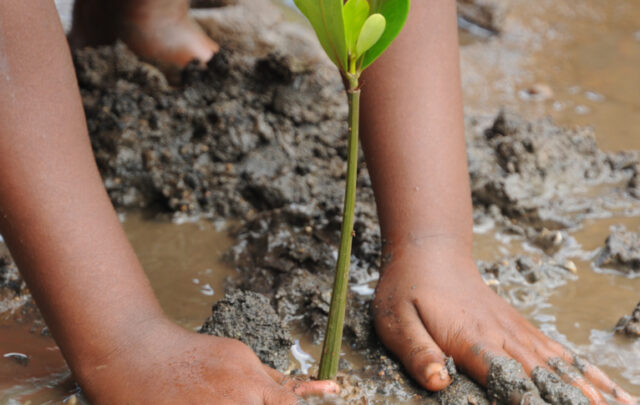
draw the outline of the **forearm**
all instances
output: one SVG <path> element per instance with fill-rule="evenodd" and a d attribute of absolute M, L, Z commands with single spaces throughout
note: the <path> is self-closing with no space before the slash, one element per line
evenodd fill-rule
<path fill-rule="evenodd" d="M 377 201 L 382 234 L 390 245 L 401 245 L 436 237 L 440 241 L 451 240 L 461 252 L 470 253 L 472 240 L 472 213 L 465 147 L 460 82 L 455 0 L 414 0 L 406 27 L 391 47 L 365 74 L 362 80 L 362 142 Z"/>
<path fill-rule="evenodd" d="M 81 102 L 67 45 L 52 1 L 37 1 L 5 0 L 0 3 L 0 170 L 0 229 L 52 332 L 72 368 L 77 368 L 87 359 L 98 359 L 117 349 L 118 336 L 134 324 L 159 317 L 161 312 L 146 278 L 123 232 L 104 189 L 91 152 Z"/>

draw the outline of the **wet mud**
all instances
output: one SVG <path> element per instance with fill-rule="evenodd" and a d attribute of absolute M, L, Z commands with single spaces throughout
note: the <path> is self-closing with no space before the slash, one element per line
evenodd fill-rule
<path fill-rule="evenodd" d="M 262 35 L 279 21 L 260 0 L 251 14 L 240 0 L 237 6 L 229 6 L 200 21 L 206 31 L 223 44 L 223 50 L 204 67 L 191 65 L 182 72 L 179 84 L 171 84 L 159 70 L 139 59 L 122 44 L 73 52 L 95 157 L 110 197 L 119 209 L 139 208 L 183 219 L 202 217 L 214 220 L 235 219 L 230 235 L 235 243 L 223 257 L 237 272 L 225 284 L 231 289 L 202 326 L 202 333 L 238 338 L 251 346 L 265 363 L 293 374 L 303 372 L 288 358 L 293 335 L 302 334 L 315 344 L 322 341 L 328 313 L 332 280 L 339 238 L 345 170 L 347 105 L 339 76 L 329 65 L 317 59 L 320 51 L 309 33 L 285 22 L 268 35 Z M 485 282 L 519 309 L 542 305 L 555 290 L 577 278 L 575 264 L 564 257 L 573 247 L 570 233 L 589 220 L 636 211 L 640 195 L 640 164 L 635 152 L 615 153 L 601 151 L 590 128 L 564 128 L 547 119 L 526 119 L 507 109 L 491 116 L 467 114 L 465 119 L 475 226 L 525 241 L 536 250 L 477 263 Z M 519 365 L 506 359 L 493 360 L 487 391 L 459 372 L 450 387 L 434 395 L 418 387 L 376 338 L 369 309 L 380 263 L 380 238 L 372 189 L 364 161 L 360 159 L 354 241 L 344 345 L 362 360 L 342 359 L 340 367 L 344 403 L 392 403 L 459 404 L 520 403 L 583 404 L 585 397 L 544 369 L 536 370 L 530 380 Z M 638 271 L 637 234 L 615 230 L 594 262 L 596 266 Z M 29 307 L 28 293 L 9 259 L 0 259 L 0 313 L 9 314 Z M 496 35 L 504 29 L 506 10 L 500 1 L 458 1 L 460 16 Z M 640 323 L 640 307 L 619 323 L 616 329 L 633 336 Z M 226 0 L 195 2 L 226 6 Z M 239 29 L 241 17 L 252 21 Z"/>
<path fill-rule="evenodd" d="M 535 405 L 547 403 L 541 399 L 537 387 L 524 371 L 521 365 L 512 359 L 501 357 L 495 357 L 490 361 L 489 373 L 487 377 L 487 388 L 490 399 L 501 404 L 528 404 Z"/>
<path fill-rule="evenodd" d="M 639 161 L 635 152 L 606 153 L 598 149 L 593 131 L 588 128 L 567 129 L 559 127 L 548 119 L 528 121 L 510 111 L 502 111 L 487 129 L 487 124 L 473 118 L 467 118 L 468 148 L 472 193 L 475 205 L 486 207 L 487 214 L 505 224 L 511 232 L 523 235 L 536 231 L 565 229 L 575 227 L 585 219 L 608 215 L 611 206 L 631 208 L 637 204 L 625 187 L 612 187 L 606 192 L 594 197 L 593 192 L 598 186 L 624 184 L 634 176 L 633 166 Z M 551 245 L 562 242 L 554 233 L 551 237 Z"/>
<path fill-rule="evenodd" d="M 48 331 L 32 298 L 28 288 L 9 254 L 0 254 L 0 322 L 7 321 L 22 323 L 30 325 L 31 331 L 47 335 Z M 3 250 L 4 246 L 0 244 L 0 252 Z"/>
<path fill-rule="evenodd" d="M 0 313 L 4 313 L 11 312 L 21 306 L 28 297 L 29 293 L 26 284 L 21 278 L 16 266 L 8 255 L 0 256 Z"/>
<path fill-rule="evenodd" d="M 640 338 L 640 302 L 638 304 L 631 314 L 632 315 L 625 316 L 620 319 L 615 328 L 616 332 L 622 334 L 632 337 L 636 338 Z"/>
<path fill-rule="evenodd" d="M 585 397 L 580 390 L 566 383 L 556 374 L 542 367 L 537 367 L 532 372 L 532 380 L 538 388 L 542 397 L 548 402 L 552 404 L 565 405 L 589 405 L 590 401 Z"/>
<path fill-rule="evenodd" d="M 240 340 L 251 348 L 263 363 L 281 371 L 286 371 L 289 366 L 289 355 L 290 349 L 294 342 L 288 330 L 284 328 L 280 319 L 267 298 L 260 294 L 252 292 L 234 291 L 229 291 L 224 297 L 213 306 L 211 315 L 200 328 L 199 333 L 235 339 Z"/>
<path fill-rule="evenodd" d="M 607 238 L 604 246 L 595 262 L 596 266 L 602 269 L 613 269 L 628 274 L 640 274 L 640 233 L 628 231 L 623 227 L 616 227 Z"/>
<path fill-rule="evenodd" d="M 468 22 L 487 31 L 492 34 L 500 34 L 508 8 L 507 3 L 497 0 L 457 0 L 458 17 Z"/>

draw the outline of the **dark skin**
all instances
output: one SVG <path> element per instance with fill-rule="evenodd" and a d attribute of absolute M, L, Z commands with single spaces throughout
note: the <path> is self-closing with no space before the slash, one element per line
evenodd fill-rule
<path fill-rule="evenodd" d="M 91 154 L 81 102 L 68 50 L 53 4 L 46 1 L 3 0 L 0 4 L 0 179 L 0 229 L 55 338 L 84 392 L 95 403 L 196 403 L 204 400 L 218 404 L 294 404 L 297 395 L 337 391 L 331 382 L 298 383 L 261 364 L 251 350 L 240 342 L 194 334 L 170 323 L 160 309 L 142 269 L 125 236 L 107 196 Z M 472 217 L 462 120 L 454 1 L 414 1 L 408 25 L 390 50 L 363 76 L 363 129 L 362 140 L 377 199 L 386 260 L 374 303 L 376 328 L 383 342 L 396 354 L 416 381 L 432 391 L 443 389 L 452 381 L 443 369 L 443 353 L 453 356 L 458 366 L 481 383 L 486 383 L 489 357 L 506 355 L 522 363 L 527 373 L 556 356 L 572 362 L 571 354 L 541 333 L 483 283 L 472 259 Z M 186 14 L 188 1 L 149 0 L 101 2 L 86 0 L 77 3 L 72 35 L 74 43 L 97 44 L 120 38 L 142 56 L 167 65 L 181 66 L 194 57 L 205 61 L 218 47 L 200 32 Z M 606 403 L 595 387 L 616 395 L 624 404 L 635 401 L 592 365 L 585 365 L 585 378 L 574 381 L 595 404 Z"/>
<path fill-rule="evenodd" d="M 96 404 L 168 404 L 205 402 L 219 404 L 295 404 L 299 395 L 337 391 L 333 382 L 298 383 L 263 365 L 249 348 L 238 341 L 201 335 L 182 329 L 168 320 L 159 307 L 148 281 L 121 227 L 103 186 L 91 152 L 81 101 L 67 44 L 53 3 L 49 1 L 4 0 L 0 4 L 0 156 L 0 230 L 64 356 L 87 397 Z"/>

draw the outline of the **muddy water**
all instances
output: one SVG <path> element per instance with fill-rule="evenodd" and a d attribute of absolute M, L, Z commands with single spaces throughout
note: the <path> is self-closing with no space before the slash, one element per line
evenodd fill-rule
<path fill-rule="evenodd" d="M 465 107 L 472 112 L 495 113 L 496 108 L 506 106 L 520 112 L 528 118 L 550 115 L 561 125 L 589 125 L 594 127 L 600 147 L 605 150 L 640 149 L 640 69 L 640 4 L 635 0 L 602 1 L 594 0 L 560 1 L 552 0 L 512 0 L 508 2 L 496 2 L 506 7 L 506 16 L 500 38 L 477 42 L 462 50 Z"/>
<path fill-rule="evenodd" d="M 640 82 L 637 78 L 640 60 L 640 4 L 635 0 L 618 0 L 614 2 L 583 0 L 575 2 L 544 0 L 535 1 L 512 0 L 509 6 L 502 37 L 472 42 L 466 35 L 462 54 L 466 109 L 472 112 L 492 114 L 501 106 L 507 106 L 523 113 L 528 118 L 550 114 L 563 125 L 594 125 L 600 146 L 607 150 L 640 149 Z M 527 317 L 549 334 L 573 347 L 601 367 L 630 392 L 640 396 L 640 342 L 613 336 L 610 329 L 622 315 L 629 313 L 640 297 L 640 278 L 630 279 L 618 275 L 597 273 L 590 265 L 594 254 L 603 243 L 612 225 L 625 224 L 631 230 L 640 229 L 640 218 L 615 217 L 587 221 L 572 234 L 580 246 L 570 258 L 577 264 L 579 279 L 555 290 L 544 305 L 523 311 Z M 222 228 L 205 221 L 179 224 L 131 213 L 126 215 L 125 228 L 149 276 L 163 307 L 172 319 L 188 328 L 195 328 L 208 316 L 211 304 L 222 295 L 224 278 L 231 272 L 217 260 L 230 243 Z M 25 365 L 10 359 L 0 358 L 0 403 L 59 402 L 74 392 L 62 359 L 52 339 L 29 332 L 23 325 L 0 324 L 0 354 L 15 352 L 30 355 L 30 362 Z M 478 259 L 493 260 L 528 249 L 521 240 L 501 238 L 491 232 L 476 235 L 475 254 Z M 294 352 L 301 368 L 312 367 L 320 350 L 300 335 L 299 345 Z M 350 358 L 352 364 L 358 365 L 358 358 Z"/>
<path fill-rule="evenodd" d="M 640 341 L 613 335 L 610 331 L 622 314 L 629 313 L 634 303 L 640 300 L 640 277 L 630 279 L 615 274 L 593 271 L 590 259 L 602 245 L 603 236 L 608 233 L 610 226 L 623 224 L 629 229 L 640 229 L 640 218 L 614 217 L 596 221 L 587 221 L 581 230 L 573 234 L 582 247 L 583 253 L 574 259 L 579 271 L 579 278 L 577 282 L 568 284 L 556 290 L 548 302 L 550 306 L 537 311 L 533 318 L 543 330 L 557 339 L 571 345 L 601 367 L 613 378 L 633 393 L 640 394 Z"/>
<path fill-rule="evenodd" d="M 214 224 L 204 220 L 177 224 L 165 218 L 159 219 L 136 213 L 120 214 L 126 233 L 144 267 L 162 307 L 170 318 L 186 328 L 193 329 L 198 328 L 210 313 L 212 304 L 222 296 L 224 279 L 231 275 L 231 270 L 220 262 L 220 255 L 230 247 L 230 240 L 227 236 L 222 223 Z M 28 326 L 5 323 L 0 323 L 0 356 L 9 353 L 21 353 L 30 357 L 28 364 L 21 364 L 14 360 L 0 357 L 0 404 L 11 403 L 22 403 L 31 400 L 34 405 L 50 401 L 54 404 L 72 394 L 75 390 L 61 355 L 53 340 L 36 333 L 30 333 Z"/>
<path fill-rule="evenodd" d="M 148 275 L 162 307 L 168 316 L 184 327 L 192 329 L 199 327 L 210 314 L 212 304 L 223 295 L 223 281 L 230 274 L 229 268 L 220 262 L 220 256 L 231 246 L 231 241 L 226 235 L 224 223 L 213 224 L 205 220 L 176 224 L 166 219 L 146 218 L 138 213 L 126 215 L 124 228 Z"/>
<path fill-rule="evenodd" d="M 629 312 L 639 297 L 640 278 L 630 279 L 617 275 L 596 273 L 591 267 L 589 259 L 601 245 L 608 234 L 610 225 L 623 224 L 629 229 L 640 229 L 640 218 L 615 217 L 585 223 L 584 228 L 572 234 L 581 245 L 581 251 L 573 259 L 578 267 L 579 279 L 555 290 L 547 305 L 524 312 L 530 320 L 551 335 L 575 348 L 597 364 L 632 393 L 640 395 L 640 342 L 613 336 L 609 331 L 619 317 Z M 172 319 L 188 328 L 196 328 L 208 316 L 211 304 L 222 296 L 224 277 L 233 275 L 230 269 L 219 262 L 220 255 L 229 247 L 230 242 L 223 228 L 204 221 L 176 224 L 166 219 L 149 218 L 137 213 L 128 213 L 124 225 L 127 234 L 145 268 L 163 308 Z M 24 403 L 29 400 L 34 404 L 59 401 L 76 392 L 60 354 L 52 339 L 29 332 L 27 327 L 20 325 L 0 325 L 0 350 L 2 354 L 10 352 L 25 353 L 31 358 L 27 366 L 10 359 L 0 359 L 0 403 Z M 492 231 L 476 236 L 475 254 L 479 259 L 494 260 L 504 257 L 499 248 L 504 247 L 513 253 L 525 251 L 521 241 L 498 238 Z M 291 350 L 295 367 L 313 372 L 321 349 L 302 334 L 298 334 L 296 347 Z M 345 353 L 355 367 L 363 362 L 357 355 Z"/>

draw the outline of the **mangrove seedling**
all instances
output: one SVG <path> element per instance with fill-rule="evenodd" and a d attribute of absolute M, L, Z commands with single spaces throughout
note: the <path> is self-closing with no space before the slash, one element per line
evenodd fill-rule
<path fill-rule="evenodd" d="M 349 110 L 348 123 L 348 158 L 342 229 L 329 315 L 318 376 L 319 379 L 334 379 L 337 373 L 340 356 L 343 326 L 345 315 L 354 219 L 358 155 L 360 88 L 359 80 L 362 72 L 374 62 L 388 47 L 400 32 L 409 14 L 410 0 L 328 0 L 294 0 L 296 5 L 312 25 L 323 48 L 331 60 L 338 68 L 347 86 Z"/>

